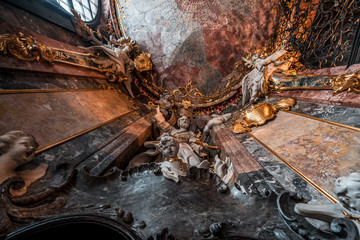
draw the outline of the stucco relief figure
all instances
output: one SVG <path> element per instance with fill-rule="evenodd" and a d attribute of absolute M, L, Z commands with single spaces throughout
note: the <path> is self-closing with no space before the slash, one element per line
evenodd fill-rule
<path fill-rule="evenodd" d="M 195 166 L 199 168 L 209 168 L 210 164 L 207 160 L 202 160 L 203 157 L 207 156 L 207 143 L 198 144 L 201 142 L 194 133 L 188 130 L 190 126 L 190 119 L 186 116 L 182 116 L 178 118 L 177 122 L 178 128 L 173 127 L 166 121 L 160 110 L 158 106 L 156 110 L 156 114 L 154 117 L 156 121 L 158 126 L 162 133 L 167 133 L 171 136 L 175 138 L 179 145 L 178 157 L 191 166 Z"/>
<path fill-rule="evenodd" d="M 335 182 L 334 192 L 341 203 L 319 204 L 313 204 L 297 203 L 294 208 L 295 212 L 305 217 L 307 217 L 309 222 L 319 229 L 325 231 L 330 231 L 330 222 L 335 218 L 348 218 L 353 220 L 357 227 L 360 234 L 360 173 L 356 172 L 352 172 L 349 176 L 343 177 L 338 178 Z"/>
<path fill-rule="evenodd" d="M 226 157 L 224 161 L 221 159 L 220 159 L 218 155 L 215 156 L 214 173 L 218 175 L 224 183 L 229 184 L 234 182 L 235 178 L 235 171 L 232 163 L 229 157 Z"/>
<path fill-rule="evenodd" d="M 10 178 L 15 176 L 19 176 L 25 180 L 25 187 L 22 189 L 21 194 L 25 191 L 27 186 L 32 182 L 41 177 L 46 173 L 47 164 L 40 165 L 36 168 L 31 170 L 27 170 L 19 171 L 17 169 L 19 166 L 29 162 L 33 159 L 35 155 L 35 151 L 38 146 L 38 144 L 34 138 L 34 137 L 29 134 L 25 133 L 21 131 L 11 131 L 1 136 L 0 137 L 0 184 Z"/>
<path fill-rule="evenodd" d="M 220 115 L 212 115 L 212 119 L 209 120 L 205 126 L 203 132 L 203 134 L 208 135 L 210 134 L 210 130 L 214 127 L 224 123 L 228 121 L 232 116 L 232 113 L 226 113 L 228 114 Z"/>
<path fill-rule="evenodd" d="M 169 118 L 169 110 L 172 108 L 173 104 L 171 97 L 171 95 L 167 93 L 165 93 L 161 95 L 159 100 L 155 101 L 155 104 L 158 104 L 160 108 L 161 113 L 162 113 L 166 120 L 167 119 Z"/>
<path fill-rule="evenodd" d="M 166 178 L 173 180 L 176 182 L 180 181 L 179 180 L 179 176 L 185 176 L 187 175 L 188 165 L 181 160 L 178 156 L 179 148 L 179 144 L 176 139 L 168 135 L 165 135 L 160 138 L 160 141 L 158 146 L 161 153 L 164 161 L 159 163 L 163 174 Z"/>
<path fill-rule="evenodd" d="M 251 62 L 247 62 L 254 67 L 252 71 L 246 75 L 242 80 L 242 104 L 244 107 L 246 103 L 249 102 L 252 104 L 258 100 L 258 93 L 264 93 L 264 72 L 266 67 L 270 64 L 278 65 L 282 65 L 282 62 L 277 62 L 275 61 L 287 52 L 282 49 L 280 49 L 268 57 L 264 59 L 261 58 L 256 54 L 252 56 Z"/>
<path fill-rule="evenodd" d="M 115 73 L 112 77 L 111 81 L 116 81 L 123 82 L 125 86 L 131 97 L 134 97 L 131 87 L 132 78 L 131 73 L 134 69 L 134 64 L 128 55 L 131 51 L 131 47 L 125 44 L 114 44 L 113 42 L 109 42 L 107 45 L 93 46 L 86 48 L 89 49 L 102 50 L 112 61 L 106 60 L 108 59 L 92 58 L 95 63 L 106 68 L 110 65 L 115 63 Z M 122 40 L 118 41 L 121 42 Z"/>

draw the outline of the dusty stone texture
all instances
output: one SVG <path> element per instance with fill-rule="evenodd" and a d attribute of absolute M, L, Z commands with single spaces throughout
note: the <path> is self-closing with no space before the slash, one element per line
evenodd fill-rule
<path fill-rule="evenodd" d="M 342 92 L 338 94 L 334 95 L 332 90 L 320 90 L 322 91 L 316 90 L 296 90 L 294 91 L 287 91 L 280 93 L 274 94 L 270 97 L 277 98 L 283 98 L 290 97 L 298 100 L 307 102 L 324 104 L 329 105 L 340 106 L 345 107 L 360 108 L 360 95 L 355 93 L 349 92 Z"/>
<path fill-rule="evenodd" d="M 219 89 L 221 80 L 232 71 L 236 62 L 240 60 L 243 54 L 263 46 L 271 36 L 276 16 L 274 11 L 277 1 L 262 1 L 258 0 L 252 1 L 241 1 L 219 0 L 214 1 L 154 0 L 142 0 L 138 1 L 130 0 L 129 7 L 124 9 L 126 17 L 123 25 L 128 28 L 127 34 L 141 45 L 144 49 L 152 54 L 152 61 L 160 74 L 159 84 L 168 89 L 174 89 L 184 86 L 191 80 L 194 86 L 204 93 L 212 93 Z"/>
<path fill-rule="evenodd" d="M 0 96 L 0 124 L 1 134 L 17 129 L 32 133 L 38 142 L 41 148 L 107 121 L 125 114 L 131 111 L 127 108 L 131 105 L 126 98 L 126 96 L 115 91 L 109 90 L 99 90 L 95 91 L 67 92 L 43 93 L 6 94 Z"/>
<path fill-rule="evenodd" d="M 359 147 L 360 139 L 360 134 L 358 131 L 311 119 L 285 112 L 279 112 L 276 118 L 265 125 L 252 129 L 252 134 L 254 135 L 290 164 L 329 193 L 332 193 L 334 181 L 339 177 L 350 173 L 359 169 L 359 163 L 360 151 Z"/>

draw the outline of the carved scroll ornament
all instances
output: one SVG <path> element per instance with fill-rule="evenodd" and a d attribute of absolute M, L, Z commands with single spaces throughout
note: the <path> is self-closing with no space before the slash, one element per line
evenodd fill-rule
<path fill-rule="evenodd" d="M 232 131 L 236 133 L 242 133 L 251 131 L 251 127 L 256 126 L 264 125 L 267 121 L 273 119 L 280 108 L 286 111 L 296 104 L 295 100 L 291 98 L 286 98 L 288 99 L 278 100 L 275 105 L 271 103 L 264 102 L 258 103 L 260 104 L 253 105 L 248 109 L 240 113 L 236 118 L 233 124 Z"/>
<path fill-rule="evenodd" d="M 117 60 L 110 57 L 107 50 L 109 49 L 104 45 L 99 47 L 82 48 L 82 51 L 70 51 L 65 49 L 53 48 L 48 47 L 40 43 L 32 36 L 20 32 L 17 34 L 6 34 L 0 35 L 0 52 L 11 55 L 23 61 L 43 61 L 51 63 L 60 63 L 88 69 L 103 73 L 108 77 L 110 81 L 117 81 L 121 82 L 126 79 L 124 67 L 129 67 L 124 65 L 123 68 L 119 67 L 119 61 L 121 60 L 120 55 Z M 150 55 L 143 53 L 140 58 L 143 58 L 145 62 L 141 69 L 143 71 L 149 68 L 151 63 L 145 61 L 150 61 Z M 120 45 L 127 47 L 132 42 L 128 41 Z"/>
<path fill-rule="evenodd" d="M 140 72 L 152 70 L 153 68 L 153 66 L 151 60 L 151 54 L 142 52 L 143 53 L 138 56 L 134 59 L 134 65 L 136 69 Z"/>
<path fill-rule="evenodd" d="M 42 44 L 37 42 L 32 36 L 26 35 L 20 31 L 18 34 L 6 34 L 0 35 L 0 52 L 3 52 L 5 54 L 10 54 L 14 56 L 19 59 L 26 61 L 37 61 L 44 60 L 48 62 L 52 62 L 55 58 L 60 57 L 58 53 L 52 49 L 47 47 Z"/>
<path fill-rule="evenodd" d="M 352 73 L 341 75 L 334 77 L 328 79 L 328 81 L 331 85 L 333 87 L 333 91 L 334 95 L 344 91 L 353 92 L 359 94 L 360 94 L 360 69 Z"/>

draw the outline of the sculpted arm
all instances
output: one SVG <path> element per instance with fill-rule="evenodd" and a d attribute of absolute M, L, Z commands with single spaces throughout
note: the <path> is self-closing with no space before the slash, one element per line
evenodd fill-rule
<path fill-rule="evenodd" d="M 206 147 L 203 146 L 194 142 L 199 141 L 200 141 L 193 132 L 189 131 L 190 138 L 189 139 L 189 144 L 193 150 L 193 151 L 199 155 L 204 151 Z M 202 143 L 206 146 L 208 145 L 206 143 Z"/>
<path fill-rule="evenodd" d="M 154 115 L 154 119 L 155 119 L 160 130 L 164 132 L 168 132 L 171 131 L 172 127 L 168 122 L 166 122 L 164 117 L 160 110 L 160 109 L 159 105 L 156 109 L 156 114 Z"/>
<path fill-rule="evenodd" d="M 279 58 L 284 55 L 287 51 L 283 49 L 280 49 L 278 50 L 274 53 L 268 57 L 263 60 L 262 63 L 263 66 L 270 64 L 272 62 L 274 62 Z"/>

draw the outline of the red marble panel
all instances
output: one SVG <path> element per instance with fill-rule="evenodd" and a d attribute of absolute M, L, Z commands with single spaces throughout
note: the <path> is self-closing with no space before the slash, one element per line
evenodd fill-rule
<path fill-rule="evenodd" d="M 54 73 L 63 75 L 80 76 L 99 78 L 108 79 L 105 75 L 95 71 L 84 68 L 69 65 L 61 63 L 53 63 L 55 64 L 39 61 L 41 62 L 29 62 L 21 60 L 11 56 L 4 55 L 0 53 L 0 68 L 7 69 L 27 71 L 40 72 L 50 73 Z"/>
<path fill-rule="evenodd" d="M 221 151 L 221 158 L 229 157 L 234 166 L 235 171 L 239 174 L 242 173 L 248 173 L 262 169 L 261 165 L 255 159 L 239 141 L 229 129 L 223 124 L 214 127 L 213 132 L 216 145 L 220 147 Z"/>
<path fill-rule="evenodd" d="M 340 75 L 353 72 L 360 69 L 360 64 L 353 64 L 347 69 L 346 70 L 346 66 L 340 66 L 329 68 L 325 68 L 313 70 L 303 71 L 305 72 L 299 72 L 299 74 L 303 74 L 324 75 Z"/>

